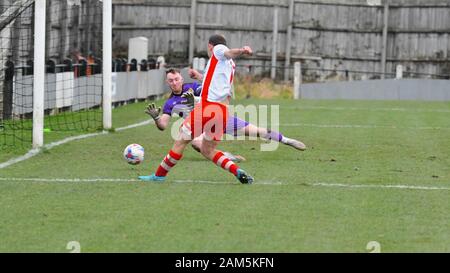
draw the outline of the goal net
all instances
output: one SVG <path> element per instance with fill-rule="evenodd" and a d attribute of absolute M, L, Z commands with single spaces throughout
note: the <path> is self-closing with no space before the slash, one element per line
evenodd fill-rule
<path fill-rule="evenodd" d="M 103 90 L 102 69 L 102 11 L 103 3 L 99 0 L 47 0 L 45 14 L 45 55 L 44 120 L 43 131 L 46 137 L 59 132 L 73 134 L 102 129 L 102 94 Z M 29 0 L 2 0 L 0 7 L 0 148 L 21 146 L 28 147 L 32 145 L 34 78 L 34 60 L 35 36 L 42 33 L 35 33 L 36 13 L 35 1 Z"/>

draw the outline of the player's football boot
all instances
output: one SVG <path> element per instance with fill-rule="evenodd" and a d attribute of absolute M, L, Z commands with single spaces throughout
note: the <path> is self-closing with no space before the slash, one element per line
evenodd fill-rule
<path fill-rule="evenodd" d="M 238 168 L 236 178 L 243 184 L 252 184 L 254 180 L 252 176 L 248 175 L 244 170 Z"/>
<path fill-rule="evenodd" d="M 157 176 L 154 174 L 153 174 L 149 176 L 138 176 L 139 180 L 144 181 L 160 182 L 164 182 L 166 178 L 165 176 Z"/>

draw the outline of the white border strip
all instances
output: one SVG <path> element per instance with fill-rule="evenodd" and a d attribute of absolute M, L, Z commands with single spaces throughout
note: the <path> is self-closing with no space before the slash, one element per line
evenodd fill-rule
<path fill-rule="evenodd" d="M 12 159 L 0 164 L 0 169 L 8 167 L 19 162 L 24 161 L 37 155 L 42 150 L 49 150 L 60 145 L 77 140 L 84 139 L 101 135 L 105 135 L 110 133 L 107 131 L 101 131 L 103 132 L 82 135 L 70 137 L 59 141 L 47 144 L 40 148 L 33 149 L 26 153 L 25 155 Z M 142 126 L 147 125 L 153 122 L 152 120 L 145 121 L 116 129 L 115 131 L 121 131 L 130 129 Z"/>
<path fill-rule="evenodd" d="M 270 185 L 274 186 L 285 185 L 293 185 L 308 186 L 321 187 L 344 188 L 353 188 L 360 189 L 358 188 L 381 189 L 395 189 L 418 190 L 433 190 L 450 191 L 450 187 L 423 186 L 421 185 L 406 185 L 384 184 L 354 184 L 332 183 L 325 183 L 321 182 L 311 183 L 291 184 L 278 181 L 257 181 L 252 185 Z M 55 182 L 60 183 L 88 183 L 111 182 L 134 182 L 156 184 L 164 184 L 167 182 L 142 182 L 137 179 L 106 178 L 88 178 L 84 179 L 80 178 L 71 179 L 59 178 L 16 178 L 0 177 L 0 181 L 36 182 L 46 182 L 51 183 Z M 239 184 L 238 182 L 230 180 L 231 181 L 218 181 L 196 180 L 168 180 L 168 183 L 179 183 L 208 184 L 226 184 L 230 185 Z"/>

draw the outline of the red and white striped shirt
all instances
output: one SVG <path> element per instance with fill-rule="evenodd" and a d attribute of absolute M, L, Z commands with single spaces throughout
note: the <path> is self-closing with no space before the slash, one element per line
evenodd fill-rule
<path fill-rule="evenodd" d="M 213 47 L 213 53 L 207 64 L 205 76 L 203 80 L 202 97 L 202 101 L 217 102 L 221 102 L 225 100 L 232 95 L 232 86 L 235 69 L 235 62 L 231 59 L 227 59 L 225 55 L 224 56 L 225 51 L 230 50 L 224 45 L 220 44 Z"/>

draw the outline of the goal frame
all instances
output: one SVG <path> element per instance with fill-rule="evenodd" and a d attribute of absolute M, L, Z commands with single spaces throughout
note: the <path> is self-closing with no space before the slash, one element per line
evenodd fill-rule
<path fill-rule="evenodd" d="M 39 33 L 39 35 L 34 35 L 34 53 L 33 98 L 33 129 L 32 144 L 33 148 L 41 148 L 44 144 L 44 105 L 45 75 L 46 69 L 45 60 L 46 34 L 46 12 L 47 0 L 35 0 L 34 33 Z M 103 6 L 102 9 L 102 41 L 103 39 L 102 48 L 102 70 L 103 84 L 102 97 L 103 129 L 108 130 L 112 128 L 111 84 L 112 70 L 112 0 L 100 0 Z"/>

